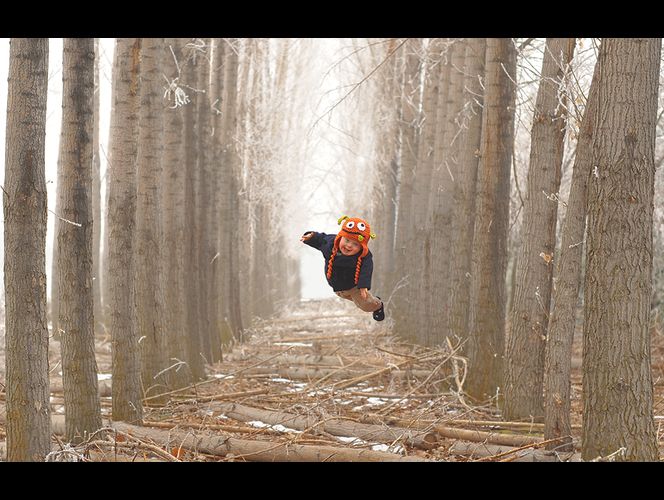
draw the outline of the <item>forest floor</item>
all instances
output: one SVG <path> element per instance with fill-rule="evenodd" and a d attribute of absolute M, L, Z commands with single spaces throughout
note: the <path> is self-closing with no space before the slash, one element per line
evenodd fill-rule
<path fill-rule="evenodd" d="M 489 461 L 577 461 L 581 429 L 581 342 L 575 342 L 572 389 L 574 453 L 544 451 L 542 423 L 502 422 L 495 405 L 475 406 L 461 394 L 466 360 L 451 345 L 429 348 L 403 342 L 390 334 L 389 321 L 377 323 L 341 299 L 304 301 L 282 312 L 279 317 L 261 321 L 248 331 L 247 339 L 225 353 L 223 362 L 208 366 L 208 379 L 188 388 L 168 394 L 166 405 L 152 406 L 146 401 L 143 427 L 113 423 L 114 431 L 73 448 L 55 438 L 51 460 L 120 461 Z M 661 445 L 664 435 L 664 333 L 653 331 L 653 373 L 655 381 L 655 413 Z M 59 342 L 51 342 L 52 398 L 53 429 L 56 435 L 63 432 L 62 384 L 59 374 Z M 102 409 L 106 424 L 110 426 L 110 340 L 100 339 L 97 344 Z M 4 452 L 5 431 L 0 414 L 0 455 Z M 4 413 L 4 397 L 0 392 L 0 413 Z"/>

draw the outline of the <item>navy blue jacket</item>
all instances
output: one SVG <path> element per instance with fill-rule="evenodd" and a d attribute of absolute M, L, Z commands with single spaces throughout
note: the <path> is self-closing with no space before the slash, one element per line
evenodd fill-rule
<path fill-rule="evenodd" d="M 362 251 L 352 256 L 347 256 L 338 251 L 334 259 L 332 275 L 328 282 L 335 292 L 352 289 L 354 287 L 370 289 L 373 266 L 373 260 L 371 251 L 363 258 L 357 285 L 354 283 L 357 261 Z M 327 273 L 327 269 L 332 251 L 336 234 L 327 235 L 329 234 L 311 231 L 307 231 L 305 234 L 310 232 L 314 234 L 309 240 L 304 242 L 308 245 L 321 251 L 325 260 L 324 272 Z"/>

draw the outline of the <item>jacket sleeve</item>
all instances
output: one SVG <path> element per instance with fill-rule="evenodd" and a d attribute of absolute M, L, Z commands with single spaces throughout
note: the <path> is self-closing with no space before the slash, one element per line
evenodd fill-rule
<path fill-rule="evenodd" d="M 313 231 L 307 231 L 303 234 L 312 233 L 314 234 L 309 240 L 304 242 L 305 244 L 310 246 L 321 251 L 326 241 L 325 236 L 328 236 L 324 233 L 321 233 Z"/>
<path fill-rule="evenodd" d="M 358 288 L 364 288 L 371 289 L 371 281 L 373 269 L 373 259 L 371 253 L 363 258 L 361 266 L 360 273 L 357 285 Z"/>

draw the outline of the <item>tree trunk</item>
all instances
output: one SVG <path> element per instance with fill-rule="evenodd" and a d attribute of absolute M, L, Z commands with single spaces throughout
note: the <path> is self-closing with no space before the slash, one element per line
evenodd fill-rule
<path fill-rule="evenodd" d="M 212 362 L 222 361 L 222 350 L 223 326 L 220 320 L 219 310 L 223 307 L 220 297 L 221 288 L 220 279 L 224 271 L 220 267 L 220 250 L 219 245 L 220 219 L 225 215 L 219 211 L 221 178 L 218 167 L 220 159 L 221 109 L 223 86 L 223 67 L 225 43 L 222 38 L 215 38 L 213 43 L 212 62 L 210 84 L 210 96 L 212 136 L 212 142 L 211 146 L 212 156 L 211 160 L 214 167 L 210 173 L 210 187 L 211 195 L 209 213 L 210 222 L 208 230 L 211 248 L 210 263 L 210 274 L 208 282 L 209 306 L 208 312 L 212 339 Z"/>
<path fill-rule="evenodd" d="M 109 143 L 110 159 L 108 174 L 108 201 L 106 243 L 108 251 L 107 291 L 105 295 L 108 300 L 109 325 L 112 335 L 113 420 L 140 421 L 142 417 L 142 400 L 135 302 L 135 260 L 134 256 L 136 208 L 136 176 L 137 138 L 139 133 L 140 63 L 141 39 L 118 38 L 116 42 L 113 69 L 113 96 L 114 104 L 111 118 Z"/>
<path fill-rule="evenodd" d="M 165 340 L 167 357 L 166 364 L 172 367 L 168 372 L 167 380 L 171 388 L 181 388 L 189 385 L 192 380 L 192 372 L 186 364 L 188 358 L 184 319 L 185 315 L 184 306 L 185 301 L 184 288 L 184 201 L 185 183 L 184 168 L 183 115 L 184 111 L 181 106 L 169 101 L 164 118 L 162 188 L 163 268 L 165 300 L 164 309 Z M 173 59 L 173 53 L 179 58 L 181 43 L 179 39 L 169 38 L 165 40 L 164 59 L 166 72 L 172 82 L 181 76 L 175 71 L 176 63 Z"/>
<path fill-rule="evenodd" d="M 48 64 L 48 38 L 12 38 L 10 43 L 7 110 L 4 198 L 4 254 L 5 316 L 7 443 L 7 460 L 12 461 L 43 461 L 50 448 L 48 333 L 46 314 L 45 240 L 46 236 L 47 207 L 44 158 Z"/>
<path fill-rule="evenodd" d="M 544 355 L 551 294 L 551 284 L 554 266 L 552 262 L 556 241 L 557 212 L 558 208 L 557 197 L 560 185 L 566 122 L 566 99 L 563 87 L 573 53 L 575 38 L 548 38 L 546 44 L 531 134 L 530 164 L 527 177 L 527 192 L 524 204 L 521 243 L 516 264 L 517 274 L 514 284 L 514 298 L 510 313 L 510 333 L 507 348 L 503 415 L 509 421 L 544 417 L 543 398 Z"/>
<path fill-rule="evenodd" d="M 601 71 L 598 91 L 599 99 L 593 139 L 593 167 L 588 184 L 588 223 L 586 257 L 583 378 L 583 400 L 584 404 L 582 454 L 586 460 L 623 450 L 618 460 L 653 461 L 658 459 L 657 434 L 653 417 L 653 385 L 651 371 L 649 316 L 652 287 L 652 225 L 654 186 L 654 153 L 661 44 L 661 39 L 607 39 L 602 40 L 598 62 Z"/>
<path fill-rule="evenodd" d="M 462 127 L 465 131 L 460 138 L 458 182 L 454 184 L 454 199 L 452 217 L 452 232 L 451 241 L 456 242 L 454 251 L 449 254 L 450 264 L 450 285 L 447 303 L 449 331 L 448 336 L 465 341 L 468 337 L 468 322 L 471 260 L 473 244 L 473 230 L 475 219 L 476 184 L 482 123 L 482 110 L 484 89 L 483 85 L 486 42 L 485 38 L 472 38 L 467 41 L 464 68 L 465 75 L 464 80 L 463 109 L 461 119 Z"/>
<path fill-rule="evenodd" d="M 435 171 L 440 169 L 440 161 L 444 154 L 443 138 L 447 118 L 452 66 L 451 57 L 454 45 L 452 39 L 435 39 L 430 41 L 426 66 L 423 61 L 425 75 L 422 101 L 422 115 L 420 119 L 420 132 L 417 151 L 417 162 L 415 166 L 411 206 L 402 209 L 412 215 L 413 225 L 409 241 L 417 241 L 416 249 L 423 249 L 419 267 L 411 267 L 412 282 L 420 285 L 413 288 L 410 294 L 411 303 L 407 310 L 408 323 L 416 330 L 415 338 L 419 344 L 430 345 L 432 313 L 431 288 L 440 277 L 433 278 L 432 261 L 431 215 L 437 196 L 438 185 L 434 180 L 441 176 Z"/>
<path fill-rule="evenodd" d="M 505 313 L 505 278 L 507 255 L 507 238 L 509 218 L 510 171 L 513 146 L 514 115 L 515 103 L 516 50 L 511 39 L 494 39 L 487 39 L 486 58 L 486 77 L 482 134 L 477 189 L 477 208 L 474 231 L 475 236 L 471 270 L 471 307 L 469 321 L 469 339 L 468 346 L 469 366 L 466 389 L 471 396 L 479 400 L 495 396 L 502 383 Z"/>
<path fill-rule="evenodd" d="M 140 127 L 138 137 L 136 225 L 136 298 L 137 332 L 140 347 L 142 388 L 145 396 L 163 393 L 166 386 L 164 377 L 158 375 L 164 367 L 164 290 L 161 269 L 162 253 L 160 216 L 161 212 L 160 195 L 160 181 L 162 171 L 163 145 L 163 106 L 162 102 L 163 72 L 162 64 L 163 38 L 145 38 L 141 51 Z"/>
<path fill-rule="evenodd" d="M 413 216 L 407 208 L 412 205 L 414 176 L 417 155 L 418 135 L 419 103 L 420 62 L 415 44 L 419 40 L 411 40 L 404 45 L 405 57 L 404 81 L 402 87 L 401 122 L 401 137 L 399 191 L 399 207 L 397 216 L 395 246 L 395 289 L 393 293 L 393 305 L 394 331 L 403 338 L 412 340 L 416 338 L 417 332 L 409 322 L 410 317 L 409 310 L 410 305 L 409 296 L 416 285 L 415 280 L 415 269 L 407 265 L 411 255 L 412 249 L 407 244 L 411 238 L 414 221 Z M 418 256 L 413 256 L 416 261 Z"/>
<path fill-rule="evenodd" d="M 208 314 L 209 303 L 208 290 L 208 282 L 211 276 L 210 262 L 212 258 L 212 236 L 209 231 L 209 208 L 211 201 L 210 180 L 212 176 L 211 156 L 212 152 L 212 135 L 210 89 L 210 38 L 205 38 L 205 53 L 197 60 L 196 69 L 198 73 L 198 87 L 203 91 L 196 95 L 198 127 L 198 185 L 196 189 L 196 207 L 198 251 L 197 260 L 199 264 L 197 282 L 199 299 L 198 304 L 199 328 L 201 351 L 208 363 L 212 363 L 212 337 Z"/>
<path fill-rule="evenodd" d="M 100 99 L 99 66 L 99 38 L 94 38 L 94 91 L 93 114 L 94 118 L 93 129 L 93 140 L 92 149 L 93 153 L 92 174 L 92 206 L 93 222 L 92 257 L 92 286 L 94 306 L 94 315 L 95 333 L 99 334 L 104 332 L 104 322 L 101 289 L 101 223 L 102 219 L 101 210 L 101 192 L 99 127 Z"/>
<path fill-rule="evenodd" d="M 598 96 L 599 64 L 596 64 L 577 142 L 573 172 L 565 219 L 563 226 L 560 249 L 554 281 L 555 285 L 554 290 L 545 353 L 544 387 L 545 403 L 545 439 L 562 438 L 566 436 L 565 443 L 559 449 L 571 450 L 570 392 L 572 345 L 576 326 L 577 308 L 582 275 L 582 260 L 586 222 L 587 183 L 592 161 L 592 145 Z"/>
<path fill-rule="evenodd" d="M 198 96 L 189 90 L 191 102 L 187 104 L 184 110 L 184 138 L 185 170 L 184 215 L 185 219 L 184 232 L 184 261 L 185 271 L 184 278 L 185 300 L 185 332 L 188 344 L 188 363 L 195 379 L 205 379 L 205 369 L 202 356 L 200 340 L 200 321 L 198 309 L 199 302 L 198 271 L 198 242 L 197 238 L 199 223 L 196 210 L 196 194 L 199 174 L 197 134 L 199 130 L 197 115 L 197 102 Z M 191 42 L 185 45 L 183 52 L 184 60 L 181 64 L 183 68 L 183 84 L 193 89 L 199 88 L 197 76 L 196 64 L 201 62 L 201 58 L 197 57 L 195 45 Z"/>
<path fill-rule="evenodd" d="M 60 296 L 58 320 L 62 333 L 61 340 L 66 436 L 70 442 L 81 442 L 101 427 L 101 416 L 94 345 L 94 305 L 92 285 L 92 243 L 94 222 L 92 208 L 92 185 L 94 118 L 94 40 L 90 38 L 65 38 L 63 42 L 63 108 L 59 162 L 61 166 L 58 184 L 61 194 L 60 216 L 64 218 L 56 235 L 60 251 L 58 261 Z"/>
<path fill-rule="evenodd" d="M 237 242 L 239 237 L 239 211 L 238 188 L 240 168 L 237 141 L 237 105 L 238 55 L 236 47 L 227 47 L 226 54 L 223 91 L 224 95 L 222 114 L 221 158 L 222 206 L 221 230 L 219 247 L 225 257 L 222 268 L 226 276 L 222 298 L 226 305 L 222 322 L 230 325 L 230 332 L 235 339 L 240 340 L 242 328 L 241 304 L 239 298 L 240 283 L 239 274 L 239 254 Z M 237 44 L 237 39 L 231 39 L 228 43 Z M 221 339 L 227 341 L 231 339 Z"/>
<path fill-rule="evenodd" d="M 442 132 L 437 139 L 436 152 L 434 156 L 437 169 L 434 173 L 433 187 L 430 191 L 431 197 L 430 210 L 431 216 L 430 223 L 431 229 L 426 235 L 426 240 L 430 242 L 431 250 L 430 268 L 423 281 L 431 280 L 430 285 L 424 287 L 429 291 L 426 297 L 428 321 L 426 325 L 427 336 L 426 345 L 440 345 L 444 343 L 447 332 L 448 314 L 445 301 L 440 299 L 448 296 L 450 284 L 449 263 L 448 258 L 439 258 L 453 253 L 452 241 L 449 237 L 452 227 L 452 206 L 454 186 L 457 182 L 459 139 L 460 129 L 458 118 L 462 108 L 463 76 L 463 65 L 465 57 L 465 45 L 460 39 L 453 39 L 453 44 L 449 49 L 450 66 L 449 85 L 446 102 L 442 103 L 445 107 L 444 116 L 440 116 Z"/>

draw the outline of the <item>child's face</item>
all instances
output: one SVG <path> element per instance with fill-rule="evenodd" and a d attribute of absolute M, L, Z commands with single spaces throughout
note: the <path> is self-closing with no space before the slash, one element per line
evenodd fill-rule
<path fill-rule="evenodd" d="M 363 247 L 356 241 L 342 236 L 339 243 L 339 248 L 342 254 L 347 256 L 351 256 L 357 254 Z"/>

